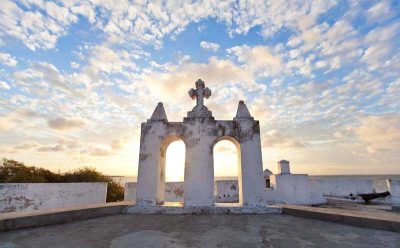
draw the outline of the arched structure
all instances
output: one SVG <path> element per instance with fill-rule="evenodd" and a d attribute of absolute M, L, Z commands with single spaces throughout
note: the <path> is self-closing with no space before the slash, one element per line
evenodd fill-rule
<path fill-rule="evenodd" d="M 206 88 L 203 81 L 199 80 L 196 83 L 196 88 L 189 91 L 190 96 L 197 99 L 197 104 L 182 122 L 169 122 L 162 104 L 158 104 L 151 118 L 141 125 L 141 132 L 137 194 L 137 205 L 155 205 L 163 202 L 162 193 L 165 177 L 165 153 L 168 142 L 177 138 L 182 139 L 186 146 L 184 184 L 184 206 L 210 206 L 214 205 L 213 196 L 214 175 L 213 160 L 213 146 L 219 139 L 229 139 L 235 142 L 240 149 L 240 175 L 239 180 L 241 184 L 242 194 L 241 198 L 244 206 L 259 206 L 263 204 L 263 193 L 264 189 L 259 122 L 253 119 L 243 101 L 239 102 L 237 113 L 233 120 L 215 120 L 212 114 L 204 104 L 204 98 L 208 98 L 212 91 Z"/>
<path fill-rule="evenodd" d="M 241 206 L 243 203 L 243 196 L 242 185 L 241 166 L 241 162 L 240 147 L 240 142 L 233 137 L 227 136 L 223 136 L 218 138 L 217 138 L 214 143 L 212 149 L 214 154 L 214 149 L 215 145 L 221 141 L 227 140 L 228 141 L 232 143 L 235 147 L 236 148 L 238 172 L 237 176 L 238 196 L 239 201 L 238 202 Z M 214 173 L 215 171 L 215 163 L 214 165 Z M 214 155 L 213 153 L 213 159 L 214 157 L 215 153 Z M 215 174 L 214 177 L 215 179 Z"/>
<path fill-rule="evenodd" d="M 166 159 L 167 149 L 170 144 L 175 141 L 182 140 L 181 138 L 175 135 L 168 135 L 164 137 L 165 138 L 161 141 L 160 148 L 160 157 L 158 170 L 157 174 L 160 178 L 157 181 L 157 190 L 156 203 L 159 205 L 164 203 L 165 201 L 165 192 L 166 172 L 165 174 L 166 168 L 165 169 L 166 163 Z"/>

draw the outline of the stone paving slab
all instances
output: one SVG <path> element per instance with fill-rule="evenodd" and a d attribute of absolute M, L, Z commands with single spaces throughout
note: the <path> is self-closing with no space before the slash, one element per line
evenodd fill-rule
<path fill-rule="evenodd" d="M 281 205 L 283 214 L 287 214 L 306 218 L 310 218 L 327 221 L 363 227 L 371 228 L 394 231 L 400 232 L 400 215 L 393 213 L 384 213 L 362 212 L 351 211 L 340 209 L 324 208 L 312 207 L 308 206 L 290 205 Z"/>
<path fill-rule="evenodd" d="M 0 233 L 0 247 L 27 247 L 34 248 L 38 247 L 71 248 L 79 247 L 94 248 L 171 247 L 205 247 L 209 248 L 224 247 L 237 248 L 248 247 L 271 247 L 298 248 L 321 247 L 325 248 L 336 247 L 353 247 L 398 248 L 400 243 L 400 233 L 380 230 L 363 228 L 316 220 L 296 217 L 288 215 L 277 215 L 273 214 L 263 215 L 151 215 L 119 214 L 56 225 L 5 232 Z"/>

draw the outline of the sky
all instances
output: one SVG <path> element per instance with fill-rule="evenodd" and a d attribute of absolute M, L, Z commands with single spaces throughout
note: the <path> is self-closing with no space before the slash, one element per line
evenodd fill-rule
<path fill-rule="evenodd" d="M 254 118 L 260 121 L 263 158 L 263 167 L 277 172 L 277 160 L 290 160 L 292 172 L 316 175 L 361 174 L 400 174 L 400 1 L 331 1 L 327 0 L 221 1 L 159 1 L 61 0 L 57 1 L 25 0 L 1 0 L 0 5 L 0 156 L 61 172 L 72 170 L 84 166 L 91 166 L 109 175 L 133 176 L 137 174 L 140 132 L 140 124 L 149 118 L 158 102 L 163 102 L 169 121 L 181 121 L 196 103 L 186 94 L 198 78 L 202 78 L 213 93 L 205 102 L 217 120 L 230 120 L 234 117 L 239 100 L 244 100 Z M 236 151 L 233 144 L 225 141 L 214 148 L 216 176 L 237 176 Z M 177 142 L 171 144 L 167 152 L 167 177 L 183 176 L 184 144 Z"/>

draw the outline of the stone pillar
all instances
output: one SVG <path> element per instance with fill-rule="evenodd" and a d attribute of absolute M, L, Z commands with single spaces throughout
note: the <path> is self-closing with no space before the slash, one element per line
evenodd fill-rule
<path fill-rule="evenodd" d="M 290 169 L 289 161 L 283 160 L 282 160 L 278 162 L 278 174 L 291 174 Z"/>
<path fill-rule="evenodd" d="M 186 145 L 184 188 L 184 201 L 185 207 L 200 206 L 209 206 L 213 205 L 214 179 L 213 160 L 212 147 L 213 137 L 207 135 L 206 133 L 209 127 L 206 120 L 200 118 L 196 118 L 184 123 L 188 130 L 191 135 L 186 137 Z"/>
<path fill-rule="evenodd" d="M 263 204 L 263 197 L 264 185 L 263 174 L 262 161 L 261 146 L 260 137 L 259 133 L 253 133 L 248 129 L 258 128 L 258 122 L 250 121 L 241 121 L 239 124 L 241 131 L 248 132 L 250 136 L 245 136 L 240 140 L 241 160 L 242 193 L 243 195 L 243 206 L 259 206 Z"/>
<path fill-rule="evenodd" d="M 148 132 L 146 134 L 146 130 L 150 131 L 157 128 L 158 125 L 149 127 L 147 123 L 142 123 L 142 130 L 140 146 L 139 165 L 138 171 L 137 192 L 136 200 L 138 205 L 157 205 L 157 198 L 158 188 L 161 182 L 161 179 L 159 175 L 159 168 L 161 156 L 160 155 L 161 140 L 154 133 Z"/>
<path fill-rule="evenodd" d="M 141 130 L 140 150 L 139 159 L 138 177 L 137 186 L 136 201 L 138 205 L 151 205 L 162 204 L 164 200 L 165 188 L 165 147 L 162 147 L 162 142 L 166 132 L 166 126 L 167 118 L 162 103 L 159 102 L 151 117 L 146 123 L 142 123 Z"/>
<path fill-rule="evenodd" d="M 261 206 L 264 202 L 263 196 L 264 190 L 264 185 L 262 161 L 262 156 L 260 134 L 260 129 L 258 121 L 254 121 L 243 101 L 240 101 L 238 107 L 237 113 L 234 119 L 236 123 L 240 146 L 241 162 L 241 172 L 242 184 L 243 206 Z"/>

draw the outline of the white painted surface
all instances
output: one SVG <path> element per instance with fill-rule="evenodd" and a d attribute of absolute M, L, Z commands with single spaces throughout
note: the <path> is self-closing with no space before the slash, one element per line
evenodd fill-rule
<path fill-rule="evenodd" d="M 80 205 L 99 203 L 106 203 L 107 183 L 4 183 L 0 185 L 0 212 L 8 212 L 32 210 L 42 210 L 55 208 L 68 207 Z"/>
<path fill-rule="evenodd" d="M 225 202 L 230 203 L 239 201 L 238 180 L 217 180 L 214 185 L 214 202 L 220 203 Z M 165 202 L 184 202 L 184 182 L 166 182 L 165 189 Z M 125 183 L 124 201 L 135 201 L 136 197 L 136 190 L 137 184 L 133 182 Z"/>
<path fill-rule="evenodd" d="M 222 203 L 222 202 L 226 203 L 230 203 L 239 202 L 239 192 L 238 188 L 239 188 L 238 184 L 238 180 L 217 180 L 216 182 L 215 180 L 214 195 L 214 202 L 218 203 Z"/>
<path fill-rule="evenodd" d="M 390 203 L 395 204 L 400 204 L 400 180 L 387 179 L 387 183 L 389 190 L 391 194 L 390 199 Z"/>
<path fill-rule="evenodd" d="M 278 174 L 290 174 L 291 172 L 290 173 L 290 168 L 289 161 L 283 160 L 282 160 L 278 162 Z"/>
<path fill-rule="evenodd" d="M 350 194 L 355 195 L 365 193 L 372 193 L 376 191 L 380 191 L 375 184 L 375 180 L 367 178 L 352 178 L 354 177 L 346 178 L 337 178 L 333 177 L 331 178 L 311 178 L 310 180 L 311 186 L 314 191 L 318 191 L 322 194 L 326 196 L 338 196 L 340 197 L 345 196 L 349 196 Z"/>
<path fill-rule="evenodd" d="M 133 205 L 126 208 L 126 213 L 133 214 L 165 214 L 169 215 L 182 214 L 231 214 L 235 215 L 246 214 L 280 214 L 282 211 L 281 207 L 272 205 L 258 206 L 245 207 L 240 204 L 230 203 L 218 203 L 213 206 L 200 206 L 196 207 L 190 206 L 184 206 L 180 204 L 157 205 L 151 206 Z"/>
<path fill-rule="evenodd" d="M 238 185 L 239 203 L 245 206 L 258 206 L 263 204 L 263 193 L 265 183 L 263 177 L 260 132 L 259 122 L 254 120 L 243 101 L 239 102 L 237 113 L 233 120 L 225 121 L 215 120 L 212 114 L 204 104 L 204 98 L 211 96 L 211 91 L 205 87 L 204 82 L 197 80 L 195 89 L 190 90 L 189 95 L 197 99 L 197 103 L 193 110 L 188 112 L 188 116 L 181 122 L 168 122 L 162 102 L 158 104 L 151 118 L 141 125 L 141 131 L 138 179 L 136 198 L 137 204 L 144 206 L 156 205 L 168 201 L 165 188 L 165 154 L 169 143 L 180 138 L 185 144 L 185 151 L 184 200 L 186 206 L 212 206 L 214 202 L 214 189 L 213 146 L 222 139 L 228 139 L 234 142 L 238 150 L 240 164 L 239 168 Z"/>
<path fill-rule="evenodd" d="M 183 193 L 184 195 L 183 187 L 184 183 L 182 182 L 166 182 L 165 187 L 165 202 L 183 202 L 184 200 Z M 133 182 L 129 182 L 125 184 L 124 200 L 127 201 L 135 201 L 136 197 L 137 183 Z"/>
<path fill-rule="evenodd" d="M 271 187 L 270 189 L 266 189 L 264 195 L 265 202 L 272 204 L 296 204 L 303 205 L 318 204 L 325 203 L 325 199 L 323 199 L 322 195 L 317 192 L 313 193 L 308 175 L 304 174 L 281 174 L 277 175 L 273 175 L 270 177 Z"/>
<path fill-rule="evenodd" d="M 306 175 L 288 174 L 282 175 L 270 176 L 272 189 L 265 189 L 264 195 L 266 203 L 273 204 L 285 203 L 306 205 L 315 204 L 321 204 L 326 202 L 325 196 L 343 197 L 351 194 L 355 195 L 361 193 L 382 192 L 389 190 L 392 196 L 385 199 L 379 199 L 374 201 L 385 204 L 400 204 L 400 180 L 376 180 L 367 178 L 343 178 L 339 177 L 313 178 Z M 215 182 L 214 195 L 214 202 L 238 202 L 238 180 L 218 180 Z M 167 182 L 166 187 L 166 201 L 171 202 L 184 202 L 183 197 L 179 197 L 172 192 L 183 192 L 182 181 L 179 187 L 176 182 Z M 125 200 L 131 201 L 135 199 L 136 188 L 135 183 L 127 183 L 125 190 Z M 388 185 L 384 186 L 386 181 Z"/>

